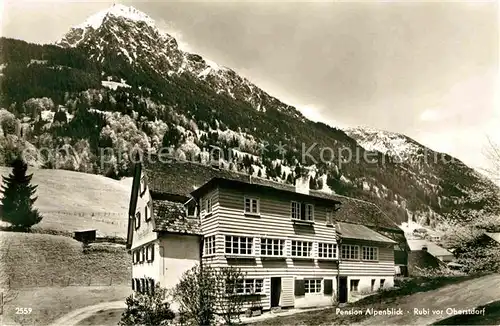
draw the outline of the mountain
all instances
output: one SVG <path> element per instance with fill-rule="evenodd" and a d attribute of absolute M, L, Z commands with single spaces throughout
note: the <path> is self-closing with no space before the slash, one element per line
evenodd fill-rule
<path fill-rule="evenodd" d="M 185 52 L 179 49 L 177 41 L 171 36 L 158 30 L 151 18 L 136 9 L 119 4 L 115 4 L 111 8 L 101 11 L 90 17 L 84 23 L 70 29 L 57 44 L 67 47 L 79 47 L 83 49 L 89 54 L 91 59 L 101 62 L 112 60 L 118 57 L 133 66 L 144 71 L 153 71 L 164 78 L 176 75 L 186 74 L 203 81 L 219 94 L 223 93 L 235 99 L 252 104 L 258 110 L 266 112 L 266 103 L 270 103 L 279 110 L 298 118 L 305 119 L 299 111 L 281 102 L 236 73 L 235 71 L 204 59 L 198 55 Z"/>
<path fill-rule="evenodd" d="M 479 215 L 499 212 L 498 187 L 458 160 L 446 154 L 435 152 L 404 135 L 364 128 L 343 130 L 307 120 L 297 109 L 275 98 L 230 68 L 220 66 L 198 55 L 182 51 L 173 37 L 159 30 L 149 16 L 131 7 L 115 5 L 92 16 L 82 24 L 73 27 L 54 45 L 38 45 L 5 38 L 0 40 L 1 93 L 0 104 L 0 161 L 7 163 L 16 153 L 23 152 L 32 165 L 101 174 L 116 178 L 130 175 L 133 149 L 148 153 L 167 150 L 175 158 L 206 162 L 216 155 L 221 168 L 230 169 L 281 182 L 293 183 L 298 176 L 309 175 L 311 188 L 369 200 L 378 205 L 395 221 L 402 222 L 410 218 L 433 226 L 445 217 L 466 221 Z"/>

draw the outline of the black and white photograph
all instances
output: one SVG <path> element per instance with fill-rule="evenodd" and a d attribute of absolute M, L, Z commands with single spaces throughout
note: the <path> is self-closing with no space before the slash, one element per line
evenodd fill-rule
<path fill-rule="evenodd" d="M 464 325 L 500 325 L 500 7 L 498 1 L 398 0 L 394 1 L 178 0 L 3 0 L 0 9 L 0 326 L 183 326 Z"/>

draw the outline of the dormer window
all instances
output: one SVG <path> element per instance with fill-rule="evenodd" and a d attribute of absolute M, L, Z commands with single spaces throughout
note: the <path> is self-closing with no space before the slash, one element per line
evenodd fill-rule
<path fill-rule="evenodd" d="M 258 198 L 246 197 L 245 198 L 244 208 L 245 214 L 255 215 L 259 215 L 260 213 L 260 203 Z"/>
<path fill-rule="evenodd" d="M 185 206 L 186 214 L 187 217 L 193 218 L 197 217 L 197 209 L 196 205 L 190 204 L 192 205 L 187 205 Z"/>
<path fill-rule="evenodd" d="M 328 209 L 326 212 L 326 225 L 330 225 L 330 226 L 334 225 L 333 212 L 331 209 Z"/>
<path fill-rule="evenodd" d="M 204 202 L 205 206 L 205 210 L 206 214 L 211 214 L 212 210 L 212 198 L 206 198 Z"/>
<path fill-rule="evenodd" d="M 291 219 L 297 221 L 309 222 L 313 222 L 314 220 L 314 206 L 315 205 L 311 204 L 304 203 L 293 201 L 291 203 Z"/>

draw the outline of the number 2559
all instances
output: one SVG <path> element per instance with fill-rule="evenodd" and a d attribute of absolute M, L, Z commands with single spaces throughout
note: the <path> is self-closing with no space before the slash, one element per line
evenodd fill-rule
<path fill-rule="evenodd" d="M 15 308 L 16 310 L 16 314 L 31 314 L 32 310 L 32 308 L 24 308 L 19 307 Z"/>

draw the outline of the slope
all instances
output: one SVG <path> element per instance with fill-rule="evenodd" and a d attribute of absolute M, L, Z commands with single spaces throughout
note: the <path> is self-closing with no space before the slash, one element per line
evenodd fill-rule
<path fill-rule="evenodd" d="M 73 232 L 74 230 L 94 228 L 98 230 L 98 234 L 124 237 L 126 232 L 128 203 L 130 194 L 130 188 L 127 183 L 96 175 L 70 171 L 30 168 L 27 172 L 33 174 L 32 183 L 38 185 L 37 192 L 38 198 L 34 206 L 39 209 L 44 217 L 41 223 L 35 227 L 39 228 Z M 11 169 L 6 167 L 0 167 L 0 174 L 4 176 L 8 175 Z"/>
<path fill-rule="evenodd" d="M 178 158 L 204 162 L 218 148 L 222 168 L 232 169 L 282 182 L 292 183 L 299 175 L 311 174 L 311 187 L 372 201 L 398 222 L 408 220 L 408 214 L 421 216 L 425 224 L 434 224 L 445 216 L 466 220 L 478 213 L 498 212 L 497 188 L 458 160 L 451 164 L 449 155 L 434 152 L 422 146 L 417 146 L 410 160 L 401 162 L 379 148 L 364 148 L 344 131 L 305 119 L 299 111 L 275 98 L 231 69 L 218 66 L 197 55 L 179 50 L 176 39 L 160 31 L 146 15 L 131 8 L 116 6 L 98 14 L 91 22 L 71 28 L 59 43 L 60 47 L 32 45 L 13 40 L 3 40 L 3 50 L 9 53 L 4 61 L 2 90 L 7 91 L 1 103 L 28 132 L 19 132 L 11 127 L 5 141 L 10 151 L 19 151 L 30 142 L 35 148 L 69 146 L 88 155 L 85 164 L 65 166 L 55 159 L 46 165 L 117 177 L 130 175 L 130 152 L 137 148 L 146 153 L 166 149 Z M 72 117 L 61 121 L 42 121 L 38 118 L 42 110 L 69 113 Z M 99 165 L 104 147 L 114 150 L 107 154 L 117 162 L 103 167 Z M 109 82 L 129 86 L 110 89 L 105 86 Z M 436 154 L 440 162 L 421 160 Z M 43 76 L 30 79 L 15 76 Z M 70 80 L 70 86 L 64 86 L 63 80 Z M 42 83 L 49 79 L 49 89 Z M 51 97 L 46 101 L 36 97 Z"/>

